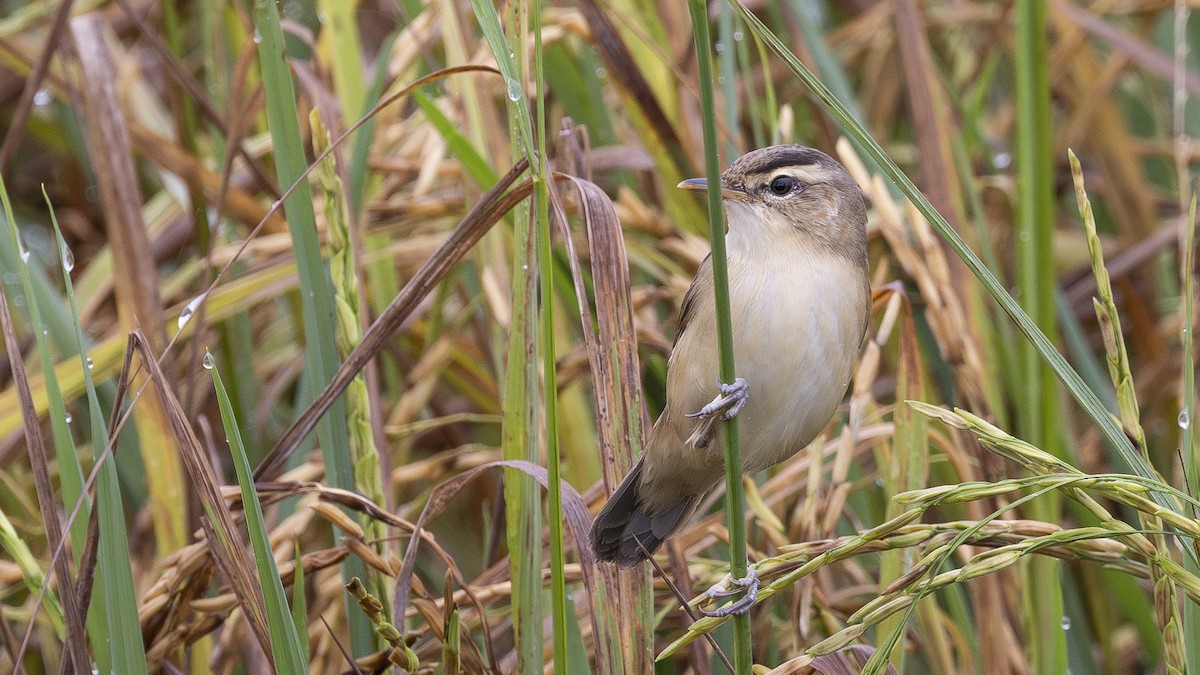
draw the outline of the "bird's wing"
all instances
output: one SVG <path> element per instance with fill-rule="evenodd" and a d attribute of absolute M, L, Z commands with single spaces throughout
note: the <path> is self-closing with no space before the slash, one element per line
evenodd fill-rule
<path fill-rule="evenodd" d="M 678 343 L 695 314 L 701 289 L 706 289 L 711 294 L 713 285 L 712 277 L 713 277 L 711 253 L 702 262 L 692 282 L 683 299 L 680 312 L 679 327 L 674 344 Z"/>
<path fill-rule="evenodd" d="M 680 324 L 668 365 L 667 376 L 667 406 L 663 413 L 665 422 L 675 433 L 679 443 L 689 438 L 697 423 L 685 415 L 699 410 L 713 398 L 717 391 L 715 386 L 718 370 L 713 287 L 713 274 L 711 258 L 707 256 L 700 266 L 685 296 L 681 307 Z"/>

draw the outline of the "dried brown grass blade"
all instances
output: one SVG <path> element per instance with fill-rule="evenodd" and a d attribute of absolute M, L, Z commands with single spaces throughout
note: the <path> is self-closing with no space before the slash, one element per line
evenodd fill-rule
<path fill-rule="evenodd" d="M 925 24 L 915 0 L 897 0 L 894 4 L 898 48 L 905 82 L 905 87 L 919 150 L 922 189 L 937 209 L 958 229 L 959 213 L 954 196 L 961 193 L 949 143 L 953 130 L 947 117 L 951 108 L 938 80 L 930 50 Z"/>
<path fill-rule="evenodd" d="M 71 28 L 83 78 L 83 96 L 87 109 L 87 146 L 99 187 L 109 247 L 112 254 L 114 291 L 120 325 L 126 331 L 137 329 L 145 332 L 154 348 L 161 349 L 166 343 L 166 333 L 154 254 L 142 215 L 143 201 L 132 154 L 129 130 L 116 93 L 118 70 L 108 46 L 106 26 L 100 14 L 94 13 L 71 19 Z M 183 473 L 177 459 L 169 453 L 145 452 L 143 458 L 152 507 L 151 512 L 157 545 L 162 551 L 174 550 L 186 542 L 182 504 Z M 142 438 L 154 438 L 170 434 L 162 406 L 152 393 L 141 401 L 139 433 Z"/>
<path fill-rule="evenodd" d="M 206 514 L 200 519 L 214 560 L 233 589 L 253 633 L 265 653 L 271 655 L 271 646 L 265 616 L 265 607 L 254 566 L 249 557 L 249 545 L 243 541 L 234 515 L 222 495 L 220 483 L 204 449 L 188 420 L 186 413 L 172 391 L 172 382 L 166 378 L 157 361 L 154 349 L 140 330 L 130 334 L 128 350 L 138 355 L 163 405 L 171 431 L 177 442 L 180 456 L 194 490 Z M 129 357 L 122 375 L 122 381 L 129 381 Z"/>
<path fill-rule="evenodd" d="M 532 181 L 526 181 L 509 191 L 505 192 L 527 168 L 527 162 L 523 159 L 517 162 L 482 198 L 423 265 L 379 317 L 365 332 L 360 342 L 348 356 L 327 387 L 310 406 L 288 429 L 256 469 L 255 481 L 270 480 L 278 475 L 287 459 L 299 444 L 315 427 L 319 419 L 407 317 L 459 259 L 506 213 L 532 193 Z"/>
<path fill-rule="evenodd" d="M 315 493 L 322 503 L 334 504 L 363 514 L 404 532 L 413 533 L 418 531 L 416 525 L 389 512 L 368 498 L 353 491 L 326 486 L 319 483 L 306 481 L 281 481 L 277 482 L 260 482 L 255 485 L 264 505 L 283 498 L 308 493 Z M 444 564 L 455 582 L 461 587 L 463 595 L 469 600 L 478 617 L 486 617 L 484 607 L 471 584 L 467 582 L 452 555 L 438 544 L 431 534 L 421 529 L 419 535 Z M 481 619 L 480 626 L 489 659 L 494 659 L 494 650 L 490 622 Z M 232 499 L 240 499 L 240 494 L 235 485 L 226 494 Z M 327 564 L 338 564 L 348 551 L 342 547 L 343 556 Z M 494 661 L 491 665 L 491 672 L 500 672 Z M 332 507 L 328 513 L 343 514 L 340 510 Z M 478 652 L 472 641 L 468 641 L 471 651 Z M 478 659 L 483 663 L 483 656 Z"/>
<path fill-rule="evenodd" d="M 12 321 L 4 288 L 0 283 L 0 326 L 22 413 L 25 422 L 23 426 L 30 464 L 34 476 L 35 490 L 49 545 L 53 549 L 61 548 L 63 540 L 63 529 L 51 479 L 50 459 L 47 455 L 39 419 L 32 398 L 16 331 Z M 63 668 L 70 672 L 85 672 L 91 668 L 86 645 L 87 635 L 85 624 L 86 609 L 80 602 L 71 578 L 70 561 L 68 556 L 59 555 L 55 558 L 52 569 L 58 580 L 59 597 L 63 608 L 66 625 Z"/>
<path fill-rule="evenodd" d="M 142 198 L 131 152 L 130 134 L 116 93 L 117 69 L 109 49 L 105 26 L 101 15 L 93 13 L 71 19 L 71 28 L 82 74 L 84 104 L 86 111 L 89 156 L 96 174 L 109 242 L 113 257 L 114 285 L 121 325 L 129 330 L 138 328 L 149 333 L 155 346 L 166 344 L 157 274 L 151 265 L 154 259 L 142 214 Z"/>
<path fill-rule="evenodd" d="M 600 459 L 606 491 L 611 492 L 630 468 L 641 447 L 641 430 L 649 424 L 649 418 L 641 399 L 637 343 L 630 303 L 630 280 L 622 230 L 611 200 L 598 186 L 586 180 L 556 173 L 557 180 L 570 182 L 579 196 L 578 208 L 587 232 L 596 305 L 596 332 L 593 328 L 586 291 L 564 212 L 556 199 L 555 214 L 567 248 L 593 380 L 596 423 L 600 438 Z M 600 661 L 630 664 L 636 673 L 651 668 L 653 664 L 641 662 L 645 651 L 636 647 L 647 633 L 636 610 L 637 599 L 643 596 L 649 582 L 648 576 L 642 568 L 627 571 L 601 566 L 602 587 L 595 590 L 603 596 L 619 635 L 612 642 L 607 621 L 598 623 L 597 646 L 597 670 L 607 672 Z M 613 645 L 623 645 L 626 651 L 623 660 L 607 651 Z"/>
<path fill-rule="evenodd" d="M 433 489 L 415 525 L 414 534 L 406 551 L 402 567 L 398 576 L 393 601 L 393 613 L 398 616 L 407 606 L 413 582 L 412 577 L 423 530 L 429 519 L 439 514 L 460 490 L 486 470 L 505 467 L 519 470 L 536 480 L 545 488 L 549 483 L 548 473 L 545 468 L 522 460 L 501 460 L 482 465 L 457 475 Z M 588 594 L 594 636 L 598 634 L 600 620 L 591 593 L 595 583 L 594 576 L 595 564 L 589 547 L 587 533 L 592 521 L 590 513 L 582 497 L 569 483 L 562 481 L 563 512 L 565 523 L 575 542 L 584 579 L 584 587 Z"/>

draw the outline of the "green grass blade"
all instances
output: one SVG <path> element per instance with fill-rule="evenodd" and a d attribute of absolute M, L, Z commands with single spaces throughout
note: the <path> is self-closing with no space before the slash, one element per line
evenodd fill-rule
<path fill-rule="evenodd" d="M 88 624 L 96 658 L 102 669 L 116 672 L 136 674 L 146 672 L 145 654 L 137 612 L 136 596 L 122 498 L 114 462 L 111 456 L 101 457 L 109 439 L 91 377 L 89 361 L 83 354 L 80 340 L 80 365 L 87 381 L 93 452 L 100 464 L 96 481 L 96 503 L 99 532 L 95 586 Z M 34 294 L 29 273 L 6 188 L 0 178 L 0 197 L 11 236 L 6 239 L 6 247 L 19 254 L 18 268 L 31 309 L 39 308 L 39 303 Z M 82 334 L 76 319 L 75 328 L 78 336 Z"/>
<path fill-rule="evenodd" d="M 305 655 L 310 654 L 310 647 L 307 629 L 307 601 L 305 591 L 305 579 L 302 552 L 297 541 L 294 557 L 293 588 L 291 610 L 291 619 L 297 636 L 299 640 L 301 653 Z"/>
<path fill-rule="evenodd" d="M 495 184 L 499 177 L 492 167 L 460 129 L 459 125 L 449 119 L 428 96 L 419 90 L 413 90 L 412 97 L 447 143 L 450 149 L 462 164 L 467 174 L 481 187 L 487 187 Z"/>
<path fill-rule="evenodd" d="M 71 418 L 65 410 L 65 403 L 55 369 L 48 334 L 49 328 L 41 329 L 33 328 L 32 332 L 37 343 L 40 362 L 45 382 L 50 421 L 62 493 L 62 501 L 68 515 L 74 510 L 76 502 L 84 495 L 84 477 L 78 459 L 77 451 L 69 424 Z M 70 271 L 74 264 L 73 256 L 63 240 L 56 214 L 43 187 L 43 194 L 46 199 L 62 260 L 60 264 L 66 286 L 71 297 L 73 316 L 78 317 L 75 313 Z M 91 500 L 88 496 L 83 503 L 76 518 L 70 523 L 69 533 L 77 563 L 83 550 L 87 528 L 87 522 L 91 512 Z M 25 287 L 31 319 L 31 327 L 43 326 L 41 305 L 36 294 L 31 292 L 33 283 L 26 283 Z M 77 318 L 75 325 L 81 331 Z"/>
<path fill-rule="evenodd" d="M 568 605 L 565 576 L 564 521 L 562 498 L 562 477 L 558 427 L 558 383 L 554 333 L 554 271 L 549 214 L 549 168 L 546 139 L 545 85 L 542 34 L 542 2 L 534 0 L 530 28 L 534 38 L 534 66 L 537 156 L 539 161 L 535 166 L 535 197 L 537 228 L 537 251 L 540 285 L 542 366 L 544 381 L 545 430 L 548 477 L 547 501 L 550 536 L 551 589 L 553 625 L 554 671 L 565 675 L 570 672 L 568 640 Z"/>
<path fill-rule="evenodd" d="M 1180 272 L 1181 276 L 1181 309 L 1183 317 L 1181 335 L 1182 359 L 1182 400 L 1178 419 L 1181 453 L 1190 469 L 1186 472 L 1187 490 L 1190 495 L 1200 495 L 1200 451 L 1195 444 L 1193 426 L 1194 422 L 1195 368 L 1192 329 L 1194 318 L 1194 253 L 1197 201 L 1197 193 L 1193 191 L 1187 218 L 1181 240 Z M 1182 634 L 1188 667 L 1194 668 L 1200 662 L 1200 605 L 1185 600 L 1183 607 L 1184 630 Z M 1200 564 L 1190 559 L 1185 561 L 1186 570 L 1200 577 Z M 1196 542 L 1192 542 L 1192 548 L 1196 548 Z"/>
<path fill-rule="evenodd" d="M 527 202 L 516 210 L 513 238 L 512 309 L 503 401 L 502 453 L 505 459 L 521 459 L 537 463 L 540 455 L 538 445 L 538 361 L 536 350 L 538 332 L 536 307 L 537 283 L 537 259 Z M 510 553 L 510 570 L 513 583 L 512 610 L 518 660 L 517 672 L 533 675 L 542 671 L 541 512 L 541 492 L 536 482 L 522 473 L 507 468 L 504 485 L 508 523 L 506 537 Z M 539 166 L 534 151 L 532 128 L 524 89 L 512 49 L 506 41 L 499 15 L 490 0 L 472 0 L 472 10 L 503 76 L 508 97 L 513 145 L 529 159 L 531 168 Z"/>
<path fill-rule="evenodd" d="M 702 0 L 690 0 L 688 4 L 697 56 L 704 141 L 712 263 L 716 308 L 721 382 L 732 383 L 736 377 L 735 371 L 725 236 L 724 210 L 722 204 L 713 86 L 710 36 L 706 5 Z M 745 510 L 737 418 L 731 418 L 724 423 L 724 453 L 726 484 L 726 509 L 729 534 L 730 567 L 732 577 L 741 579 L 747 575 L 748 562 L 746 553 Z M 752 666 L 750 619 L 748 613 L 734 617 L 734 668 L 738 675 L 750 673 Z"/>
<path fill-rule="evenodd" d="M 37 558 L 2 509 L 0 509 L 0 550 L 4 551 L 8 560 L 12 561 L 21 572 L 23 583 L 30 595 L 35 597 L 44 592 L 42 608 L 53 632 L 61 641 L 66 632 L 63 608 L 54 589 L 47 586 L 46 576 Z"/>
<path fill-rule="evenodd" d="M 295 94 L 284 50 L 284 42 L 277 5 L 271 0 L 255 0 L 255 29 L 259 44 L 259 58 L 277 174 L 282 187 L 298 186 L 283 203 L 297 263 L 306 354 L 304 402 L 313 401 L 331 380 L 339 365 L 336 344 L 335 305 L 331 283 L 318 238 L 310 185 L 301 178 L 307 168 L 299 126 Z M 355 487 L 348 445 L 345 400 L 340 396 L 316 428 L 323 454 L 327 482 L 336 487 L 350 489 Z M 357 656 L 374 650 L 376 640 L 366 616 L 347 604 L 352 651 Z M 367 578 L 365 564 L 357 557 L 349 557 L 343 565 L 343 579 Z"/>
<path fill-rule="evenodd" d="M 366 95 L 363 79 L 362 54 L 356 15 L 358 3 L 345 0 L 318 0 L 318 11 L 322 17 L 321 37 L 330 61 L 333 84 L 344 116 L 354 115 L 363 109 Z"/>
<path fill-rule="evenodd" d="M 1017 43 L 1016 50 L 1016 164 L 1018 188 L 1017 280 L 1022 307 L 1050 342 L 1056 339 L 1054 296 L 1055 281 L 1051 246 L 1055 225 L 1052 153 L 1053 134 L 1050 117 L 1047 7 L 1041 0 L 1022 0 L 1016 4 Z M 1061 564 L 1052 558 L 1032 556 L 1023 567 L 1027 631 L 1040 638 L 1029 642 L 1035 672 L 1066 672 L 1068 665 L 1065 633 L 1061 628 L 1064 606 L 1061 582 Z M 1021 437 L 1061 458 L 1057 382 L 1033 346 L 1026 343 L 1019 351 L 1023 388 L 1017 399 L 1019 414 L 1016 420 Z M 1061 500 L 1057 494 L 1051 494 L 1030 504 L 1030 518 L 1056 523 L 1061 515 Z"/>
<path fill-rule="evenodd" d="M 307 657 L 302 647 L 296 626 L 283 589 L 277 566 L 271 551 L 269 537 L 245 448 L 231 402 L 211 353 L 205 353 L 203 366 L 211 372 L 218 404 L 229 448 L 241 491 L 243 511 L 264 600 L 267 621 L 276 671 L 283 673 L 307 673 Z"/>

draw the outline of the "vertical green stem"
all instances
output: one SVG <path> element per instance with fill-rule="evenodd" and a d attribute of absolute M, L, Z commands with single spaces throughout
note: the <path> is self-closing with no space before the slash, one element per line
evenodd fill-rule
<path fill-rule="evenodd" d="M 1052 174 L 1052 136 L 1049 101 L 1047 10 L 1043 0 L 1020 0 L 1016 5 L 1017 37 L 1016 65 L 1017 77 L 1017 159 L 1019 209 L 1018 282 L 1022 307 L 1051 343 L 1055 340 L 1054 285 L 1051 244 L 1054 227 L 1054 182 Z M 1063 612 L 1059 563 L 1051 558 L 1031 559 L 1025 568 L 1027 606 L 1026 627 L 1036 672 L 1067 672 L 1066 636 L 1061 627 Z M 1021 397 L 1022 438 L 1058 456 L 1061 452 L 1056 433 L 1058 415 L 1055 377 L 1031 345 L 1022 350 L 1022 370 L 1026 387 Z M 1048 522 L 1058 521 L 1060 506 L 1058 495 L 1049 494 L 1031 504 L 1031 517 Z"/>
<path fill-rule="evenodd" d="M 1193 266 L 1195 226 L 1197 199 L 1194 191 L 1181 239 L 1180 267 L 1181 277 L 1181 313 L 1183 318 L 1181 334 L 1183 377 L 1179 418 L 1181 456 L 1187 459 L 1186 485 L 1188 493 L 1192 495 L 1200 494 L 1200 450 L 1194 442 L 1192 417 L 1194 413 L 1195 371 L 1192 329 L 1193 323 L 1194 281 Z M 1200 667 L 1200 606 L 1186 599 L 1183 604 L 1183 614 L 1184 626 L 1183 635 L 1187 666 L 1191 669 Z M 1200 574 L 1200 567 L 1191 557 L 1184 560 L 1187 571 Z M 1194 547 L 1198 544 L 1193 541 L 1190 545 Z M 1181 184 L 1181 191 L 1187 188 Z"/>
<path fill-rule="evenodd" d="M 728 3 L 718 3 L 718 36 L 720 72 L 719 82 L 721 86 L 725 129 L 735 130 L 739 128 L 739 114 L 736 83 L 734 24 L 733 10 Z M 726 150 L 732 157 L 740 153 L 734 138 L 726 138 Z"/>
<path fill-rule="evenodd" d="M 1179 205 L 1188 218 L 1183 224 L 1180 240 L 1181 308 L 1182 325 L 1181 338 L 1183 379 L 1178 423 L 1180 427 L 1180 452 L 1187 468 L 1184 478 L 1190 495 L 1200 494 L 1200 456 L 1194 443 L 1193 424 L 1195 382 L 1192 328 L 1193 324 L 1194 281 L 1193 266 L 1196 205 L 1196 192 L 1193 184 L 1189 208 L 1187 201 L 1190 180 L 1189 145 L 1187 114 L 1188 94 L 1185 86 L 1189 46 L 1188 25 L 1190 14 L 1187 2 L 1176 0 L 1173 25 L 1173 134 L 1176 140 L 1175 167 L 1179 183 Z M 1200 605 L 1184 600 L 1182 613 L 1183 625 L 1182 635 L 1185 661 L 1190 670 L 1200 667 Z M 1189 557 L 1184 562 L 1188 572 L 1200 574 L 1200 563 Z M 1194 551 L 1199 546 L 1194 540 L 1191 544 Z"/>
<path fill-rule="evenodd" d="M 537 157 L 535 187 L 535 202 L 537 225 L 537 250 L 541 308 L 541 334 L 543 365 L 547 468 L 548 472 L 548 500 L 553 617 L 554 672 L 567 674 L 567 625 L 568 609 L 565 585 L 565 562 L 560 457 L 558 440 L 556 356 L 554 346 L 553 299 L 553 273 L 548 203 L 549 199 L 549 171 L 546 147 L 546 125 L 540 0 L 534 0 L 531 25 L 534 38 L 534 61 Z"/>
<path fill-rule="evenodd" d="M 706 171 L 708 186 L 707 194 L 712 251 L 711 255 L 716 305 L 721 382 L 734 382 L 735 375 L 731 314 L 730 310 L 724 215 L 722 207 L 710 47 L 710 32 L 704 0 L 689 0 L 689 7 L 697 53 Z M 726 513 L 729 533 L 731 575 L 736 579 L 747 575 L 746 539 L 744 521 L 745 504 L 743 490 L 737 418 L 725 422 Z M 750 673 L 752 664 L 749 615 L 743 614 L 734 617 L 734 664 L 736 674 Z"/>
<path fill-rule="evenodd" d="M 259 58 L 274 156 L 280 187 L 297 186 L 283 203 L 297 264 L 306 355 L 305 401 L 313 401 L 331 379 L 339 364 L 335 341 L 333 289 L 318 236 L 310 184 L 302 178 L 307 168 L 300 131 L 295 93 L 287 61 L 278 7 L 271 0 L 256 0 L 254 7 L 255 30 L 259 40 Z M 319 423 L 317 431 L 324 461 L 327 482 L 338 488 L 355 489 L 354 476 L 349 450 L 345 398 L 340 396 Z M 372 625 L 347 595 L 347 615 L 352 653 L 360 656 L 374 651 L 376 643 Z M 343 579 L 348 583 L 353 577 L 367 578 L 367 567 L 359 557 L 351 556 L 342 566 Z"/>

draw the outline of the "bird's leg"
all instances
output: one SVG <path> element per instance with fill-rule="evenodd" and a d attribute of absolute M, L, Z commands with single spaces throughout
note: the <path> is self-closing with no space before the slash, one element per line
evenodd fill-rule
<path fill-rule="evenodd" d="M 738 414 L 748 399 L 748 384 L 744 379 L 739 377 L 731 384 L 717 382 L 720 393 L 711 402 L 695 413 L 686 414 L 687 418 L 712 417 L 722 412 L 721 420 L 731 419 Z"/>
<path fill-rule="evenodd" d="M 744 379 L 739 377 L 730 384 L 723 383 L 718 380 L 717 384 L 720 393 L 708 404 L 699 411 L 694 413 L 684 414 L 688 418 L 702 418 L 700 422 L 687 441 L 689 445 L 698 448 L 707 447 L 711 441 L 716 422 L 734 418 L 744 406 L 748 399 L 748 384 Z"/>
<path fill-rule="evenodd" d="M 711 611 L 700 608 L 700 612 L 709 617 L 721 617 L 745 614 L 756 604 L 758 599 L 759 583 L 755 567 L 749 567 L 745 577 L 738 579 L 732 578 L 728 575 L 721 581 L 709 588 L 704 594 L 707 598 L 716 599 L 732 596 L 744 591 L 745 595 L 740 599 L 724 607 Z M 731 585 L 728 589 L 725 585 L 726 581 Z"/>

